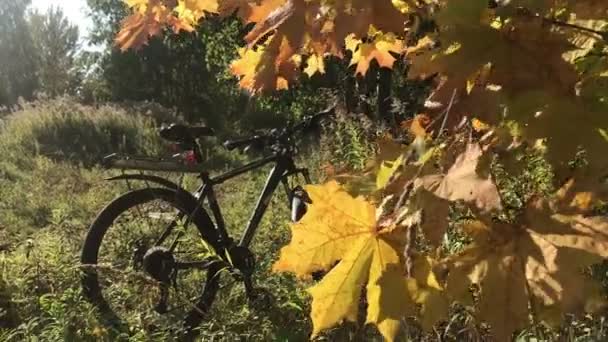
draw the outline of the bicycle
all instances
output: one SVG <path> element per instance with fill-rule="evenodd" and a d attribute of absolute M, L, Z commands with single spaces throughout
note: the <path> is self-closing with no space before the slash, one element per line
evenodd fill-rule
<path fill-rule="evenodd" d="M 111 181 L 145 181 L 148 187 L 129 191 L 116 198 L 101 211 L 89 228 L 81 254 L 81 264 L 83 268 L 82 287 L 85 298 L 107 317 L 122 322 L 121 313 L 140 312 L 166 314 L 172 313 L 180 319 L 187 334 L 191 335 L 207 314 L 220 288 L 220 273 L 227 270 L 237 281 L 243 281 L 248 299 L 255 299 L 257 294 L 252 281 L 255 265 L 255 257 L 249 246 L 274 192 L 282 183 L 288 197 L 293 222 L 297 221 L 305 214 L 307 204 L 311 202 L 301 185 L 291 186 L 289 180 L 295 176 L 302 176 L 307 184 L 311 182 L 307 168 L 298 168 L 293 160 L 297 151 L 296 136 L 314 130 L 324 118 L 333 115 L 334 109 L 330 109 L 307 117 L 297 125 L 242 139 L 226 141 L 223 146 L 229 150 L 255 147 L 271 154 L 212 178 L 202 164 L 202 153 L 197 140 L 215 134 L 211 128 L 177 125 L 161 128 L 159 133 L 162 138 L 177 143 L 185 154 L 187 162 L 124 157 L 112 155 L 105 158 L 106 167 L 122 169 L 124 174 L 107 179 Z M 243 234 L 237 242 L 228 233 L 214 190 L 214 186 L 269 164 L 274 164 Z M 196 173 L 202 182 L 192 194 L 176 183 L 158 176 L 141 173 L 145 170 Z M 138 280 L 142 282 L 134 289 L 143 295 L 139 301 L 129 302 L 130 294 L 123 293 Z M 118 273 L 118 280 L 104 280 L 101 276 L 105 271 L 110 275 Z M 152 220 L 160 224 L 159 231 L 152 231 Z M 139 170 L 140 173 L 124 173 L 124 170 Z M 181 283 L 185 289 L 178 292 L 177 286 Z M 109 233 L 120 234 L 114 238 L 107 237 Z M 208 215 L 205 205 L 211 212 L 214 220 Z M 118 259 L 114 262 L 108 261 L 113 255 Z M 147 215 L 142 212 L 151 209 Z"/>

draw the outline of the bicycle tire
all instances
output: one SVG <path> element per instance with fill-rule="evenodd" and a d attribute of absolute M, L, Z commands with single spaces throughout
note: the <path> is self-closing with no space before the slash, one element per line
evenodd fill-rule
<path fill-rule="evenodd" d="M 123 213 L 136 206 L 156 200 L 161 200 L 184 213 L 195 213 L 190 221 L 196 226 L 201 238 L 217 252 L 221 249 L 217 232 L 213 223 L 204 208 L 198 206 L 196 199 L 190 194 L 184 191 L 162 188 L 145 188 L 128 192 L 118 197 L 108 204 L 97 216 L 91 225 L 88 232 L 82 249 L 81 260 L 82 265 L 98 265 L 99 251 L 104 237 L 116 219 Z M 186 336 L 192 336 L 194 328 L 199 326 L 212 305 L 219 287 L 218 267 L 212 267 L 207 270 L 207 277 L 198 300 L 183 320 Z M 114 321 L 122 322 L 122 318 L 117 315 L 104 297 L 99 281 L 98 273 L 95 268 L 90 268 L 83 271 L 82 282 L 83 295 L 86 299 L 101 311 L 102 315 Z"/>

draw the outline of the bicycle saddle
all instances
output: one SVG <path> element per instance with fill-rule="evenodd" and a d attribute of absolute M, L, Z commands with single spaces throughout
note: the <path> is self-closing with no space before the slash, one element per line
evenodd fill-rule
<path fill-rule="evenodd" d="M 180 142 L 191 141 L 197 138 L 208 136 L 213 136 L 216 134 L 212 128 L 204 126 L 191 126 L 179 124 L 172 124 L 169 126 L 163 126 L 159 131 L 159 135 L 163 138 L 170 141 L 176 142 Z"/>

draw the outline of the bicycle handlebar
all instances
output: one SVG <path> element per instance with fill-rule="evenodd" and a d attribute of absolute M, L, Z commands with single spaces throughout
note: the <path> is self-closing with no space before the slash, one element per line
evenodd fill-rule
<path fill-rule="evenodd" d="M 278 130 L 273 130 L 268 134 L 258 134 L 251 137 L 225 141 L 223 145 L 226 149 L 231 150 L 239 148 L 244 148 L 252 145 L 259 144 L 263 146 L 267 146 L 286 141 L 292 136 L 299 132 L 304 132 L 316 126 L 324 118 L 334 115 L 335 111 L 335 105 L 325 110 L 316 114 L 304 117 L 304 120 L 292 127 L 277 131 Z"/>

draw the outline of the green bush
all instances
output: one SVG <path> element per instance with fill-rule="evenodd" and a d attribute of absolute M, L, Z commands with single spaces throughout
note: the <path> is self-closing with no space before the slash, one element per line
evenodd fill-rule
<path fill-rule="evenodd" d="M 329 162 L 334 168 L 339 170 L 360 171 L 364 169 L 369 161 L 373 159 L 376 147 L 374 140 L 376 126 L 373 123 L 369 118 L 361 114 L 341 114 L 325 129 L 321 139 L 322 153 L 322 158 Z"/>
<path fill-rule="evenodd" d="M 138 155 L 155 155 L 163 151 L 163 144 L 157 133 L 155 120 L 166 121 L 170 114 L 149 109 L 144 112 L 139 111 L 143 107 L 135 107 L 129 111 L 116 106 L 106 105 L 97 107 L 83 106 L 68 98 L 62 98 L 53 100 L 39 101 L 24 105 L 23 109 L 13 113 L 4 119 L 4 123 L 0 127 L 0 152 L 4 156 L 3 161 L 9 160 L 19 165 L 30 157 L 41 155 L 56 160 L 65 160 L 91 166 L 99 163 L 104 156 L 114 152 Z M 7 172 L 7 164 L 0 168 Z"/>

